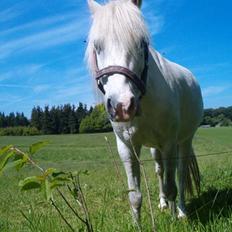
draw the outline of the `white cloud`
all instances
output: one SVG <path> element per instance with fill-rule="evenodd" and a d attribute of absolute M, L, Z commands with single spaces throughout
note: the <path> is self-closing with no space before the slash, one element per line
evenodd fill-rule
<path fill-rule="evenodd" d="M 88 18 L 83 18 L 78 21 L 74 20 L 69 22 L 58 26 L 54 26 L 53 28 L 38 32 L 34 32 L 34 34 L 30 35 L 26 35 L 23 37 L 12 40 L 0 44 L 0 57 L 2 59 L 20 52 L 28 51 L 32 51 L 40 49 L 44 49 L 50 47 L 61 45 L 68 43 L 72 41 L 76 41 L 82 37 L 84 37 L 87 32 L 88 24 Z"/>
<path fill-rule="evenodd" d="M 23 85 L 11 84 L 0 84 L 0 87 L 7 88 L 31 88 L 31 87 L 27 85 Z"/>
<path fill-rule="evenodd" d="M 1 11 L 0 12 L 0 22 L 2 23 L 13 19 L 22 14 L 21 13 L 21 12 L 19 8 L 19 4 L 15 4 L 17 5 L 14 5 L 8 8 Z"/>
<path fill-rule="evenodd" d="M 219 94 L 223 92 L 230 87 L 226 86 L 210 86 L 205 88 L 203 90 L 202 88 L 202 93 L 203 97 L 208 97 L 210 96 Z"/>
<path fill-rule="evenodd" d="M 47 27 L 52 25 L 53 24 L 61 23 L 70 20 L 74 20 L 72 19 L 77 18 L 77 12 L 69 12 L 63 15 L 56 15 L 40 19 L 34 20 L 34 21 L 23 24 L 0 32 L 0 36 L 8 35 L 12 33 L 18 32 L 22 32 L 29 29 L 30 30 L 32 29 L 33 31 L 36 27 L 38 29 L 42 29 L 43 27 Z"/>
<path fill-rule="evenodd" d="M 15 67 L 8 71 L 4 73 L 0 73 L 0 82 L 6 80 L 14 78 L 29 76 L 33 75 L 34 74 L 40 70 L 43 66 L 43 64 L 27 64 L 27 65 L 16 67 Z"/>
<path fill-rule="evenodd" d="M 151 35 L 152 36 L 153 36 L 161 32 L 165 22 L 164 14 L 163 16 L 162 13 L 158 12 L 157 8 L 158 9 L 159 7 L 157 6 L 163 3 L 163 1 L 162 0 L 154 3 L 144 2 L 143 5 L 143 10 L 145 19 L 148 26 L 149 31 Z"/>
<path fill-rule="evenodd" d="M 0 76 L 0 82 L 8 79 L 11 77 L 11 72 L 6 72 L 8 73 L 1 73 Z"/>
<path fill-rule="evenodd" d="M 165 22 L 164 17 L 165 16 L 160 15 L 156 15 L 150 14 L 150 15 L 148 14 L 147 18 L 148 22 L 148 26 L 151 36 L 153 36 L 157 34 L 161 33 L 163 27 Z"/>
<path fill-rule="evenodd" d="M 37 85 L 33 87 L 33 90 L 35 94 L 38 94 L 48 90 L 50 87 L 48 84 L 40 84 L 42 85 Z"/>

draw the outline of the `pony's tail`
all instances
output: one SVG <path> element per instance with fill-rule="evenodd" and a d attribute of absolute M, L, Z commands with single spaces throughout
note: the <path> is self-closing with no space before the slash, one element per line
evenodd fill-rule
<path fill-rule="evenodd" d="M 199 168 L 195 154 L 193 150 L 193 148 L 191 154 L 191 155 L 187 157 L 187 163 L 186 161 L 187 167 L 186 177 L 185 184 L 185 190 L 189 195 L 193 195 L 193 184 L 194 184 L 196 191 L 199 197 L 200 191 L 200 173 Z"/>

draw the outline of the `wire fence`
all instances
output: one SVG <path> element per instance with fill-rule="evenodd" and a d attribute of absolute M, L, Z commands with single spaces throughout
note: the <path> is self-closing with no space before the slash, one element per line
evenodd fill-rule
<path fill-rule="evenodd" d="M 123 161 L 119 159 L 119 155 L 114 153 L 118 153 L 117 152 L 113 152 L 111 148 L 111 153 L 113 153 L 114 157 L 118 157 L 117 158 L 116 160 L 110 159 L 98 159 L 92 160 L 94 159 L 88 160 L 81 160 L 81 162 L 92 163 L 97 163 L 95 162 L 104 163 L 110 163 L 115 162 L 119 163 L 120 162 L 121 164 L 129 162 L 137 162 L 137 160 L 125 160 Z M 211 157 L 221 155 L 228 155 L 232 156 L 232 150 L 228 150 L 228 151 L 217 152 L 207 153 L 199 155 L 195 155 L 196 158 Z M 180 157 L 176 156 L 174 157 L 162 158 L 158 159 L 161 161 L 166 160 L 178 160 L 189 159 L 189 156 L 184 156 Z M 140 159 L 140 162 L 143 163 L 155 162 L 155 160 L 154 158 L 150 158 L 148 159 Z"/>

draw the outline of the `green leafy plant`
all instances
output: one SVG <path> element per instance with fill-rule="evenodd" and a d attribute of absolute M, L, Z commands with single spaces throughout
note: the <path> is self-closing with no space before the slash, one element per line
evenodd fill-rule
<path fill-rule="evenodd" d="M 68 208 L 74 213 L 75 217 L 85 225 L 88 232 L 93 232 L 93 228 L 91 222 L 89 213 L 84 194 L 83 193 L 80 182 L 80 174 L 87 174 L 87 171 L 81 172 L 69 172 L 59 171 L 54 168 L 50 168 L 44 169 L 37 164 L 31 157 L 50 142 L 46 141 L 42 141 L 33 144 L 30 146 L 28 152 L 25 152 L 16 147 L 12 145 L 6 146 L 0 149 L 0 174 L 1 174 L 10 168 L 15 168 L 19 171 L 26 165 L 30 165 L 39 170 L 40 171 L 40 175 L 26 177 L 25 179 L 19 181 L 19 186 L 22 191 L 26 191 L 34 189 L 39 189 L 42 194 L 44 195 L 44 199 L 48 202 L 54 207 L 71 231 L 75 231 L 75 230 L 61 211 L 54 200 L 54 192 L 56 191 Z M 76 210 L 69 202 L 66 196 L 61 192 L 61 187 L 64 187 L 68 189 L 68 193 L 75 199 L 79 206 L 79 211 Z M 28 220 L 28 218 L 22 213 L 24 217 Z"/>

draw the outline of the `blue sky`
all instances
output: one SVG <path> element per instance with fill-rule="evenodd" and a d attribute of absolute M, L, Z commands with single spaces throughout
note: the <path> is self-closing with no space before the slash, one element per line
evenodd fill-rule
<path fill-rule="evenodd" d="M 77 104 L 81 102 L 91 105 L 96 103 L 93 95 L 91 78 L 88 73 L 84 59 L 86 44 L 85 42 L 91 22 L 86 0 L 0 0 L 0 112 L 23 112 L 29 117 L 33 106 L 58 105 L 66 103 Z M 205 108 L 232 105 L 232 16 L 231 12 L 232 2 L 227 0 L 197 0 L 193 1 L 183 0 L 144 0 L 142 8 L 152 39 L 152 45 L 167 58 L 185 66 L 193 72 L 200 83 L 204 99 Z"/>

